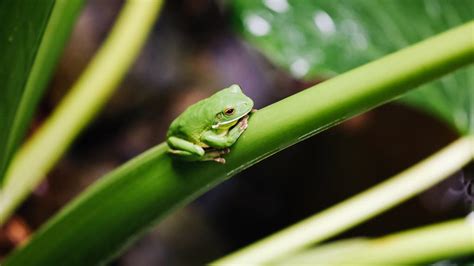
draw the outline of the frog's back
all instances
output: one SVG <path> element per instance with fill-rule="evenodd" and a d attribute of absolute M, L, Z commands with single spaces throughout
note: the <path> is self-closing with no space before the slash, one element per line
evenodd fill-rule
<path fill-rule="evenodd" d="M 204 112 L 203 107 L 206 103 L 206 100 L 202 100 L 189 107 L 179 116 L 172 122 L 167 133 L 167 137 L 173 136 L 187 140 L 194 143 L 201 143 L 200 137 L 203 132 L 210 128 L 210 123 L 211 123 Z"/>

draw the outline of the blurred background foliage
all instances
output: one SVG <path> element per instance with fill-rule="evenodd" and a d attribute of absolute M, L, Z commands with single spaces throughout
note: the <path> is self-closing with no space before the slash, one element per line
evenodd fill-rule
<path fill-rule="evenodd" d="M 239 83 L 260 108 L 339 73 L 473 18 L 473 4 L 463 0 L 445 1 L 377 1 L 240 1 L 182 0 L 168 1 L 144 50 L 118 91 L 97 120 L 91 124 L 47 178 L 0 231 L 0 253 L 3 257 L 23 241 L 61 207 L 99 177 L 138 154 L 164 140 L 168 125 L 186 106 L 232 83 Z M 417 162 L 455 139 L 459 133 L 472 132 L 472 93 L 473 75 L 471 66 L 412 93 L 404 100 L 440 116 L 447 124 L 424 113 L 396 103 L 391 103 L 354 118 L 288 149 L 241 173 L 170 216 L 145 237 L 137 242 L 111 265 L 170 265 L 199 264 L 210 261 L 334 204 L 377 183 Z M 468 181 L 474 179 L 472 164 L 442 183 L 398 207 L 344 234 L 339 237 L 376 236 L 465 215 L 472 204 L 472 199 L 464 192 Z M 89 0 L 82 12 L 48 89 L 34 117 L 31 129 L 42 123 L 82 71 L 107 34 L 122 4 L 118 1 L 103 1 Z M 272 26 L 266 32 L 252 33 L 246 25 L 248 16 L 261 25 Z M 287 11 L 283 12 L 282 2 L 287 4 Z"/>
<path fill-rule="evenodd" d="M 298 78 L 330 77 L 349 70 L 387 54 L 474 19 L 474 6 L 471 0 L 454 0 L 450 1 L 440 0 L 392 0 L 376 1 L 354 0 L 349 1 L 335 0 L 308 1 L 266 0 L 261 1 L 243 0 L 232 1 L 236 21 L 245 38 L 262 51 L 267 57 L 278 65 L 282 66 Z M 474 67 L 471 66 L 407 94 L 402 101 L 437 116 L 463 134 L 474 133 Z"/>

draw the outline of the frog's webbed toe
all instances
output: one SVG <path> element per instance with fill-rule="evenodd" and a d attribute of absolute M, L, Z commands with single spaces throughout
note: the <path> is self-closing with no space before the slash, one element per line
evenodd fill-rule
<path fill-rule="evenodd" d="M 220 157 L 218 158 L 214 158 L 213 160 L 218 163 L 223 164 L 227 163 L 226 162 L 226 160 L 224 158 Z"/>
<path fill-rule="evenodd" d="M 241 131 L 242 129 L 242 131 L 245 130 L 248 126 L 248 118 L 249 116 L 247 115 L 243 117 L 240 121 L 238 125 Z"/>
<path fill-rule="evenodd" d="M 220 156 L 230 153 L 230 148 L 216 149 L 218 148 L 207 148 L 206 151 L 205 155 L 202 158 L 203 161 L 214 161 L 218 163 L 225 164 L 226 160 Z"/>

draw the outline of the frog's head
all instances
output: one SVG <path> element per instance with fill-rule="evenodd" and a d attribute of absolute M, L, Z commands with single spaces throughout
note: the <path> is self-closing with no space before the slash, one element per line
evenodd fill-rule
<path fill-rule="evenodd" d="M 209 104 L 215 117 L 212 126 L 213 129 L 227 129 L 231 127 L 237 123 L 239 119 L 250 113 L 253 107 L 253 101 L 248 97 L 244 94 L 239 86 L 235 84 L 231 86 L 220 91 L 213 95 L 209 99 Z"/>

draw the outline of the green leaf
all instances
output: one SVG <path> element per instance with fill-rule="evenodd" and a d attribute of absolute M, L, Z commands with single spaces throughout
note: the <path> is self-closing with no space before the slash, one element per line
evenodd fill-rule
<path fill-rule="evenodd" d="M 0 28 L 0 80 L 2 80 L 2 88 L 0 92 L 0 183 L 12 157 L 23 137 L 39 100 L 48 82 L 57 60 L 68 37 L 83 1 L 82 0 L 58 1 L 50 0 L 34 1 L 2 0 L 0 4 L 0 17 L 2 21 Z"/>
<path fill-rule="evenodd" d="M 265 0 L 261 1 L 245 0 L 232 1 L 235 14 L 235 18 L 244 37 L 257 47 L 270 59 L 290 72 L 297 77 L 312 78 L 316 76 L 329 77 L 343 72 L 438 33 L 471 20 L 474 18 L 474 3 L 470 0 L 371 0 L 353 0 L 349 1 L 335 0 L 304 1 L 300 0 Z M 447 122 L 461 134 L 474 133 L 474 68 L 467 68 L 410 93 L 401 101 L 424 110 Z M 474 30 L 470 35 L 474 36 Z"/>
<path fill-rule="evenodd" d="M 111 32 L 87 68 L 48 118 L 22 146 L 17 152 L 6 173 L 2 190 L 0 194 L 0 225 L 4 223 L 14 210 L 42 180 L 64 153 L 75 138 L 107 101 L 134 61 L 153 26 L 163 2 L 162 0 L 152 1 L 128 1 L 123 5 L 122 10 Z M 59 18 L 64 14 L 58 8 Z M 61 23 L 60 19 L 53 20 L 57 24 Z M 65 0 L 60 3 L 70 3 Z M 50 33 L 54 36 L 54 30 Z"/>
<path fill-rule="evenodd" d="M 29 242 L 5 261 L 3 266 L 22 265 L 93 265 L 104 263 L 112 256 L 116 255 L 148 228 L 176 208 L 182 206 L 224 180 L 279 151 L 305 139 L 337 123 L 390 100 L 416 86 L 433 78 L 447 73 L 467 64 L 474 53 L 474 45 L 466 35 L 474 26 L 473 22 L 414 46 L 353 70 L 259 110 L 250 117 L 248 129 L 239 139 L 226 159 L 227 163 L 223 165 L 212 162 L 199 162 L 191 163 L 172 160 L 166 153 L 166 144 L 162 144 L 127 163 L 104 177 L 82 194 L 45 225 L 31 238 Z M 443 48 L 441 53 L 422 53 L 434 45 Z M 391 67 L 396 62 L 400 62 L 396 68 Z"/>

